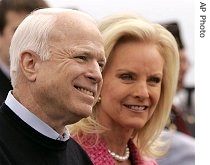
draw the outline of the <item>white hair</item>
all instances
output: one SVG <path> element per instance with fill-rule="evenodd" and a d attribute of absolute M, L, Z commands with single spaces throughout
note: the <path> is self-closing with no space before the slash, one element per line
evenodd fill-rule
<path fill-rule="evenodd" d="M 42 60 L 46 60 L 50 58 L 51 54 L 49 52 L 49 44 L 48 46 L 49 35 L 55 25 L 55 21 L 56 22 L 58 18 L 58 14 L 64 13 L 66 12 L 79 13 L 81 14 L 82 12 L 70 9 L 54 8 L 46 8 L 44 9 L 40 9 L 33 12 L 24 19 L 15 32 L 13 37 L 11 41 L 10 52 L 10 72 L 12 85 L 13 87 L 16 85 L 18 70 L 19 72 L 19 65 L 20 55 L 23 51 L 28 50 L 34 51 L 38 55 L 39 55 Z"/>

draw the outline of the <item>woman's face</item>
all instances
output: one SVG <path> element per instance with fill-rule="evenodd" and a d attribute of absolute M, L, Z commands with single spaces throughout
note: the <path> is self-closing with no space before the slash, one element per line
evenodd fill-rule
<path fill-rule="evenodd" d="M 100 110 L 99 113 L 99 117 L 103 125 L 114 128 L 115 127 L 120 127 L 128 129 L 133 128 L 138 129 L 142 128 L 151 117 L 156 108 L 160 97 L 164 63 L 162 58 L 154 44 L 138 42 L 136 41 L 134 42 L 128 42 L 117 45 L 115 49 L 110 56 L 112 57 L 108 63 L 103 75 L 103 84 L 101 94 L 101 103 L 99 106 Z"/>

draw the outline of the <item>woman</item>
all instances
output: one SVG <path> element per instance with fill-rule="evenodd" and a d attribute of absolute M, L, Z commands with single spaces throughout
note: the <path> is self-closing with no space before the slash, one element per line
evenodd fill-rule
<path fill-rule="evenodd" d="M 91 116 L 85 119 L 70 127 L 71 134 L 86 151 L 95 165 L 113 165 L 117 164 L 126 165 L 150 165 L 158 164 L 152 159 L 163 154 L 160 147 L 159 135 L 166 125 L 170 111 L 173 97 L 176 91 L 179 63 L 179 56 L 176 42 L 173 36 L 164 28 L 158 24 L 151 23 L 144 19 L 134 15 L 115 15 L 103 20 L 99 26 L 104 38 L 105 51 L 107 63 L 103 71 L 103 84 L 100 97 L 94 108 Z"/>

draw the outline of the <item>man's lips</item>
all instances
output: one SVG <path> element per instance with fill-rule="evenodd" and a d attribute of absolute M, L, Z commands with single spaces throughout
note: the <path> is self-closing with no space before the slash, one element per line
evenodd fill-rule
<path fill-rule="evenodd" d="M 90 96 L 94 96 L 94 92 L 82 87 L 79 87 L 75 86 L 75 88 L 81 92 Z"/>

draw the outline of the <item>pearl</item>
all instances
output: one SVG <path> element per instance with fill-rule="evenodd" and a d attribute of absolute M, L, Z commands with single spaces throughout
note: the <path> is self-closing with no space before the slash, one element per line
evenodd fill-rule
<path fill-rule="evenodd" d="M 113 152 L 108 149 L 109 154 L 116 160 L 121 162 L 127 160 L 129 158 L 130 152 L 128 146 L 126 146 L 126 148 L 124 156 L 121 156 Z"/>

